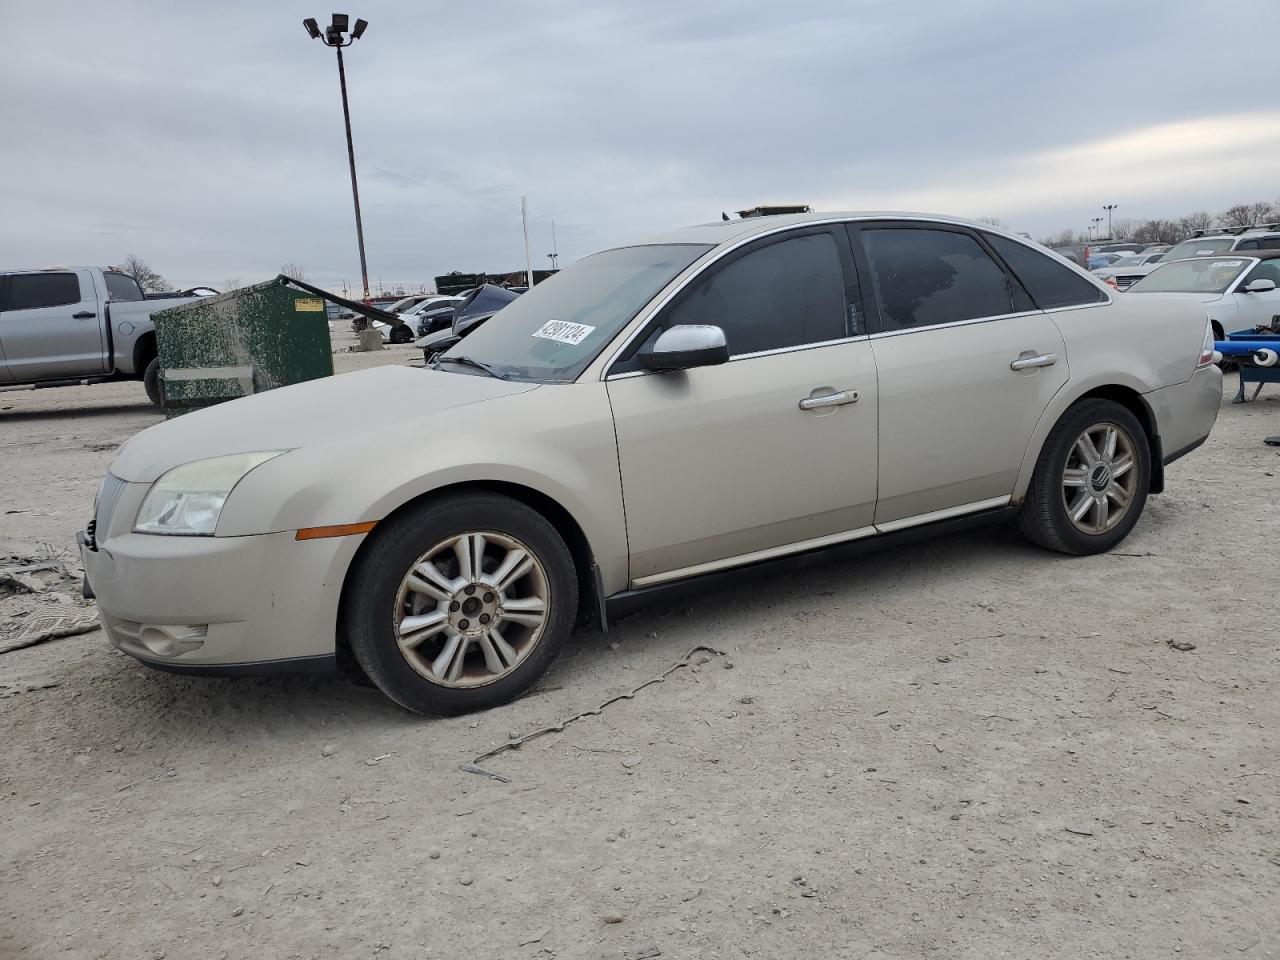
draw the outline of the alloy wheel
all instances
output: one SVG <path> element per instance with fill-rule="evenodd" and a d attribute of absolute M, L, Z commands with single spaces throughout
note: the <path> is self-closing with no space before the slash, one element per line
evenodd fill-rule
<path fill-rule="evenodd" d="M 1111 422 L 1099 422 L 1085 429 L 1075 441 L 1068 454 L 1061 481 L 1063 501 L 1069 518 L 1076 528 L 1085 533 L 1095 535 L 1110 531 L 1126 516 L 1133 502 L 1139 473 L 1136 469 L 1135 445 L 1133 439 L 1123 427 Z"/>
<path fill-rule="evenodd" d="M 513 537 L 492 531 L 471 531 L 444 539 L 419 557 L 404 576 L 396 597 L 393 622 L 399 650 L 413 669 L 431 682 L 449 687 L 475 687 L 491 683 L 512 672 L 534 649 L 542 637 L 551 604 L 549 579 L 542 563 L 529 547 Z"/>

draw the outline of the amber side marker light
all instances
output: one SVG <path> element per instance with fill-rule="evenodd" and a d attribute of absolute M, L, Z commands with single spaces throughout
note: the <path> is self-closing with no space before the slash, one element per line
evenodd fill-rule
<path fill-rule="evenodd" d="M 375 527 L 377 521 L 359 523 L 325 526 L 298 529 L 295 536 L 295 540 L 304 540 L 339 537 L 367 533 Z"/>

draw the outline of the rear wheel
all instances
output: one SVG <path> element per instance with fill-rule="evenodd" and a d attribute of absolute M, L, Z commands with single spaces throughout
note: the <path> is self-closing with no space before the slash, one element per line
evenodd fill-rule
<path fill-rule="evenodd" d="M 557 531 L 544 517 L 520 503 L 495 493 L 450 495 L 415 509 L 379 528 L 353 572 L 346 608 L 346 624 L 353 654 L 370 679 L 394 701 L 418 713 L 452 715 L 499 705 L 521 694 L 551 666 L 572 629 L 577 607 L 577 578 L 569 550 Z"/>
<path fill-rule="evenodd" d="M 1066 412 L 1045 441 L 1019 517 L 1019 526 L 1027 537 L 1044 548 L 1081 556 L 1107 551 L 1126 537 L 1141 515 L 1150 485 L 1151 453 L 1146 434 L 1135 415 L 1117 402 L 1092 398 L 1076 404 Z"/>
<path fill-rule="evenodd" d="M 162 406 L 164 398 L 163 383 L 160 373 L 158 357 L 151 359 L 145 368 L 143 380 L 146 393 L 151 403 L 157 407 Z"/>

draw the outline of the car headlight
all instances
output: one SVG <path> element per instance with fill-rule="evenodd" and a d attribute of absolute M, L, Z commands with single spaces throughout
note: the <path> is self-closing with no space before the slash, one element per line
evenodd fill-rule
<path fill-rule="evenodd" d="M 148 534 L 212 536 L 224 505 L 231 492 L 241 479 L 257 466 L 287 451 L 274 450 L 230 455 L 191 462 L 172 469 L 156 480 L 144 499 L 135 520 L 134 532 Z"/>

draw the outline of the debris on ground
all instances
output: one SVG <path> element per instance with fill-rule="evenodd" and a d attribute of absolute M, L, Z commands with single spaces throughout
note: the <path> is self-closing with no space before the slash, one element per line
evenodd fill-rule
<path fill-rule="evenodd" d="M 598 716 L 607 707 L 619 701 L 631 699 L 642 690 L 652 685 L 663 682 L 673 673 L 689 666 L 695 653 L 701 653 L 723 657 L 727 655 L 722 651 L 705 645 L 699 645 L 694 647 L 679 660 L 660 674 L 642 683 L 628 692 L 612 697 L 593 709 L 587 710 L 551 725 L 540 728 L 517 739 L 511 740 L 477 757 L 468 767 L 477 765 L 485 760 L 508 750 L 517 749 L 525 743 L 550 733 L 562 732 L 567 725 L 589 716 Z M 710 656 L 705 655 L 698 658 L 698 664 L 710 663 Z M 485 772 L 478 769 L 466 772 Z"/>
<path fill-rule="evenodd" d="M 1169 639 L 1166 642 L 1172 649 L 1183 652 L 1195 650 L 1197 645 L 1191 640 Z"/>

